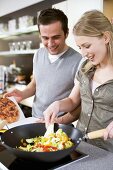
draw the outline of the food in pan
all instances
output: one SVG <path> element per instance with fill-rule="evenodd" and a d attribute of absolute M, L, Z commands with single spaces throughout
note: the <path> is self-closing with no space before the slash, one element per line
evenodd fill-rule
<path fill-rule="evenodd" d="M 1 120 L 5 120 L 8 122 L 6 123 L 11 123 L 17 121 L 19 117 L 19 111 L 15 103 L 9 99 L 7 98 L 0 98 L 0 118 Z"/>
<path fill-rule="evenodd" d="M 61 150 L 69 148 L 73 146 L 74 144 L 71 140 L 67 135 L 66 133 L 61 130 L 63 129 L 59 129 L 55 132 L 57 133 L 52 133 L 47 136 L 48 137 L 42 136 L 41 136 L 33 138 L 27 139 L 23 139 L 21 140 L 22 144 L 23 145 L 16 148 L 20 149 L 24 151 L 37 152 L 48 152 Z"/>

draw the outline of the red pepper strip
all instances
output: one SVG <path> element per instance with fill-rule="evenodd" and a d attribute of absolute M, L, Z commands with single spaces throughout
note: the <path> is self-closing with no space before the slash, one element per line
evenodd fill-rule
<path fill-rule="evenodd" d="M 57 147 L 51 146 L 46 146 L 48 145 L 44 146 L 46 145 L 37 144 L 36 147 L 38 148 L 39 147 L 43 149 L 43 152 L 50 152 L 52 150 L 53 151 L 57 151 L 59 149 Z"/>

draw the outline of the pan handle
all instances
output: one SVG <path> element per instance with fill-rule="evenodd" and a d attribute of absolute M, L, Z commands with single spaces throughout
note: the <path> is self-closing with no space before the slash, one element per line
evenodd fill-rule
<path fill-rule="evenodd" d="M 107 129 L 103 129 L 99 130 L 87 133 L 87 138 L 89 139 L 93 139 L 103 137 L 103 135 L 106 130 Z"/>

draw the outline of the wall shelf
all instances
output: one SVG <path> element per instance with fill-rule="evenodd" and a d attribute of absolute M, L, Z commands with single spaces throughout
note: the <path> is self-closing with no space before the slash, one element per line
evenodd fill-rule
<path fill-rule="evenodd" d="M 6 56 L 19 55 L 24 54 L 22 55 L 27 54 L 33 54 L 38 50 L 36 49 L 33 49 L 29 50 L 25 50 L 11 51 L 2 51 L 0 52 L 0 56 Z"/>
<path fill-rule="evenodd" d="M 26 28 L 18 29 L 13 32 L 5 32 L 0 34 L 0 39 L 4 39 L 12 36 L 15 36 L 23 34 L 30 33 L 38 31 L 38 26 L 36 25 L 34 25 Z"/>

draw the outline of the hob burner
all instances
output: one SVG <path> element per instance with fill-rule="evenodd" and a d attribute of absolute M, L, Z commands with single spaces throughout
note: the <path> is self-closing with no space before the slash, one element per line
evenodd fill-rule
<path fill-rule="evenodd" d="M 77 151 L 73 151 L 69 156 L 67 156 L 64 158 L 58 161 L 54 162 L 48 162 L 34 161 L 30 161 L 22 159 L 20 159 L 18 158 L 13 161 L 8 168 L 10 169 L 8 170 L 18 170 L 23 169 L 32 170 L 30 169 L 37 170 L 39 168 L 41 170 L 50 170 L 55 169 L 59 167 L 63 167 L 67 165 L 67 164 L 71 164 L 71 162 L 74 162 L 84 158 L 88 156 L 88 155 L 82 152 L 75 150 Z"/>

